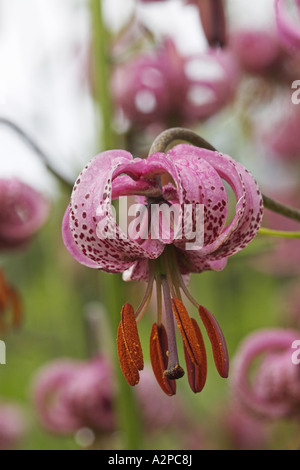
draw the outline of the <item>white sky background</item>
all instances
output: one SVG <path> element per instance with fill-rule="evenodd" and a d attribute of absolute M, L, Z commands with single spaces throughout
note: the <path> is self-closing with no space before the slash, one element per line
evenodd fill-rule
<path fill-rule="evenodd" d="M 90 96 L 86 76 L 86 60 L 89 41 L 89 23 L 88 0 L 0 0 L 0 116 L 12 119 L 29 133 L 53 160 L 57 167 L 75 179 L 78 172 L 100 149 L 96 148 L 96 139 L 94 123 L 94 109 Z M 170 0 L 165 3 L 140 5 L 139 14 L 146 24 L 159 35 L 168 33 L 174 37 L 181 51 L 185 53 L 199 51 L 205 44 L 194 6 L 184 7 L 182 0 Z M 46 193 L 51 193 L 55 187 L 54 182 L 32 151 L 28 149 L 20 139 L 6 128 L 0 127 L 0 177 L 15 176 L 20 178 Z M 273 7 L 274 0 L 228 0 L 230 11 L 234 12 L 231 22 L 232 26 L 262 26 L 272 23 L 274 18 Z M 136 7 L 136 0 L 104 0 L 105 13 L 109 25 L 116 31 Z"/>

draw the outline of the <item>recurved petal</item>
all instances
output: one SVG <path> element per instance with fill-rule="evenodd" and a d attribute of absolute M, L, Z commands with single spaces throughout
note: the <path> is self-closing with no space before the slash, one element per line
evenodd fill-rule
<path fill-rule="evenodd" d="M 194 393 L 200 393 L 203 389 L 205 385 L 207 377 L 207 359 L 204 341 L 202 336 L 201 331 L 197 323 L 194 319 L 191 319 L 200 347 L 202 357 L 201 364 L 199 365 L 194 364 L 190 357 L 187 349 L 184 344 L 184 351 L 189 383 L 191 388 Z"/>
<path fill-rule="evenodd" d="M 167 370 L 168 364 L 168 343 L 167 334 L 165 329 L 163 325 L 157 325 L 157 323 L 154 323 L 151 331 L 150 340 L 150 355 L 152 367 L 155 376 L 157 381 L 161 388 L 167 395 L 171 396 L 176 394 L 176 381 L 168 379 L 163 373 Z"/>
<path fill-rule="evenodd" d="M 184 189 L 182 202 L 186 204 L 191 204 L 195 203 L 204 205 L 204 245 L 208 245 L 214 242 L 225 226 L 228 214 L 228 199 L 224 184 L 221 177 L 213 166 L 202 157 L 211 151 L 184 144 L 175 147 L 168 152 L 167 157 L 173 162 L 175 166 Z"/>
<path fill-rule="evenodd" d="M 220 376 L 223 378 L 227 378 L 229 374 L 229 359 L 227 347 L 225 339 L 222 331 L 217 321 L 213 315 L 206 309 L 200 305 L 199 309 L 199 313 L 202 321 L 205 327 L 212 346 L 213 353 L 215 364 Z"/>

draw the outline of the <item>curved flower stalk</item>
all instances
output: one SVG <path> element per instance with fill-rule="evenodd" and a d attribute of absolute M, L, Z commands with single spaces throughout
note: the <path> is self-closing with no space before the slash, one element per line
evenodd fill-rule
<path fill-rule="evenodd" d="M 49 210 L 49 205 L 42 195 L 26 184 L 16 179 L 0 179 L 0 251 L 24 247 L 44 224 L 48 216 Z"/>
<path fill-rule="evenodd" d="M 11 313 L 11 319 L 9 323 L 11 324 L 13 328 L 17 328 L 21 325 L 22 317 L 22 304 L 21 299 L 17 291 L 11 286 L 7 282 L 1 270 L 0 272 L 0 333 L 5 333 L 8 327 L 7 324 L 8 323 L 6 318 L 8 313 Z"/>
<path fill-rule="evenodd" d="M 267 418 L 275 419 L 284 418 L 294 418 L 299 419 L 299 388 L 300 384 L 299 365 L 294 364 L 292 360 L 292 356 L 295 351 L 292 347 L 295 341 L 299 341 L 300 334 L 295 330 L 270 329 L 257 332 L 249 336 L 243 343 L 237 353 L 232 372 L 232 390 L 234 395 L 244 407 L 258 415 Z M 264 358 L 256 370 L 251 383 L 250 377 L 251 375 L 251 367 L 260 357 Z"/>
<path fill-rule="evenodd" d="M 99 357 L 87 362 L 77 362 L 70 360 L 59 360 L 46 365 L 38 372 L 33 385 L 33 399 L 41 422 L 46 429 L 61 435 L 73 434 L 83 428 L 90 428 L 97 434 L 107 435 L 117 431 L 117 426 L 115 408 L 118 392 L 113 381 L 113 372 L 108 361 Z M 141 415 L 145 430 L 150 433 L 162 431 L 173 426 L 182 426 L 185 422 L 185 416 L 179 402 L 175 401 L 171 406 L 166 407 L 167 396 L 159 394 L 149 368 L 146 367 L 140 383 L 135 391 L 138 404 L 141 409 Z"/>
<path fill-rule="evenodd" d="M 146 281 L 148 285 L 143 299 L 137 310 L 127 303 L 122 309 L 117 341 L 119 358 L 124 375 L 129 385 L 137 385 L 140 377 L 139 371 L 143 369 L 143 355 L 138 333 L 137 324 L 142 318 L 150 303 L 154 282 L 157 286 L 157 321 L 153 326 L 150 338 L 150 351 L 153 370 L 159 384 L 166 394 L 174 395 L 176 391 L 176 380 L 185 374 L 178 360 L 175 329 L 176 321 L 183 340 L 189 383 L 194 393 L 202 391 L 206 381 L 207 367 L 206 353 L 201 331 L 195 320 L 190 318 L 182 300 L 182 295 L 186 296 L 197 309 L 211 342 L 217 370 L 222 377 L 228 377 L 228 352 L 223 334 L 214 316 L 191 296 L 184 282 L 185 275 L 212 270 L 221 271 L 227 265 L 227 259 L 247 246 L 257 233 L 262 222 L 263 204 L 261 193 L 252 175 L 241 165 L 230 157 L 218 152 L 183 144 L 175 147 L 167 153 L 153 153 L 145 160 L 134 158 L 127 152 L 120 150 L 104 152 L 93 159 L 80 175 L 74 187 L 70 204 L 63 220 L 63 237 L 66 247 L 75 260 L 88 267 L 112 273 L 124 273 L 124 279 Z M 139 200 L 139 219 L 133 221 L 134 230 L 126 233 L 116 224 L 111 203 L 122 196 L 137 196 Z M 224 180 L 232 187 L 236 197 L 235 214 L 231 222 L 227 223 L 229 205 Z M 174 219 L 170 215 L 168 227 L 161 213 L 162 207 L 174 210 Z M 162 303 L 165 307 L 165 319 L 162 319 Z"/>
<path fill-rule="evenodd" d="M 0 450 L 11 450 L 16 449 L 22 439 L 23 439 L 25 432 L 27 426 L 24 414 L 21 408 L 13 404 L 0 403 Z"/>
<path fill-rule="evenodd" d="M 165 126 L 171 124 L 194 123 L 208 118 L 219 111 L 232 100 L 239 80 L 239 69 L 234 58 L 229 52 L 212 49 L 202 54 L 185 57 L 181 56 L 172 41 L 168 39 L 158 51 L 141 55 L 116 69 L 113 78 L 112 91 L 117 109 L 121 110 L 132 125 L 139 127 L 154 124 L 160 124 Z"/>
<path fill-rule="evenodd" d="M 287 4 L 287 0 L 275 0 L 276 15 L 278 30 L 283 43 L 283 44 L 289 48 L 299 52 L 300 48 L 300 31 L 299 27 L 300 19 L 300 0 L 295 0 L 295 4 L 298 10 L 298 17 L 296 21 L 292 20 L 292 16 L 288 14 Z"/>

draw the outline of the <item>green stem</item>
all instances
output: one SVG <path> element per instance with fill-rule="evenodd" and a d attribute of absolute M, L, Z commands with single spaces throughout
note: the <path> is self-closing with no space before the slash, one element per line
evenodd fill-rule
<path fill-rule="evenodd" d="M 105 26 L 103 17 L 102 4 L 101 0 L 90 0 L 91 13 L 93 36 L 93 58 L 94 58 L 92 66 L 93 74 L 93 84 L 95 97 L 95 101 L 99 107 L 102 127 L 102 139 L 101 144 L 104 146 L 105 150 L 113 149 L 114 147 L 115 136 L 112 127 L 112 105 L 110 85 L 109 48 L 108 33 Z"/>
<path fill-rule="evenodd" d="M 39 157 L 45 166 L 58 181 L 65 187 L 69 190 L 73 188 L 74 182 L 64 177 L 59 171 L 55 169 L 51 161 L 51 159 L 27 133 L 19 126 L 14 122 L 9 119 L 0 117 L 0 125 L 4 125 L 20 136 L 23 140 Z"/>
<path fill-rule="evenodd" d="M 171 128 L 160 134 L 155 140 L 151 147 L 149 154 L 151 154 L 159 152 L 164 153 L 172 146 L 181 141 L 187 142 L 195 146 L 213 151 L 217 151 L 217 149 L 193 131 L 183 128 Z M 264 207 L 274 212 L 296 221 L 300 222 L 300 210 L 295 208 L 290 207 L 283 204 L 268 197 L 263 194 Z"/>
<path fill-rule="evenodd" d="M 268 236 L 283 238 L 296 239 L 300 239 L 300 232 L 295 232 L 281 231 L 264 228 L 261 228 L 258 233 L 261 235 Z"/>
<path fill-rule="evenodd" d="M 105 150 L 113 149 L 115 146 L 115 135 L 112 128 L 112 109 L 110 83 L 109 38 L 104 24 L 102 8 L 102 2 L 99 0 L 90 0 L 91 15 L 91 19 L 93 31 L 93 75 L 95 95 L 95 100 L 99 109 L 99 114 L 101 125 L 101 146 L 104 146 Z M 138 450 L 142 448 L 142 435 L 140 421 L 133 390 L 129 387 L 122 374 L 116 352 L 116 343 L 115 346 L 114 361 L 118 384 L 118 401 L 116 405 L 116 409 L 121 430 L 124 434 L 125 443 L 124 444 L 125 450 Z M 105 274 L 100 278 L 105 287 L 106 302 L 106 306 L 109 313 L 109 318 L 113 335 L 116 339 L 122 304 L 121 299 L 124 298 L 123 287 L 123 282 L 119 275 L 109 275 Z"/>

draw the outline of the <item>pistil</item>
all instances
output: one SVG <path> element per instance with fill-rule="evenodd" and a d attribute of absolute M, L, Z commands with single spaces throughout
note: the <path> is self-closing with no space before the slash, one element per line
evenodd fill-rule
<path fill-rule="evenodd" d="M 172 380 L 181 378 L 184 374 L 184 371 L 179 364 L 178 354 L 176 340 L 175 325 L 172 306 L 170 290 L 166 277 L 162 277 L 162 284 L 164 300 L 166 316 L 167 331 L 168 341 L 168 365 L 167 370 L 163 373 L 167 378 Z"/>

